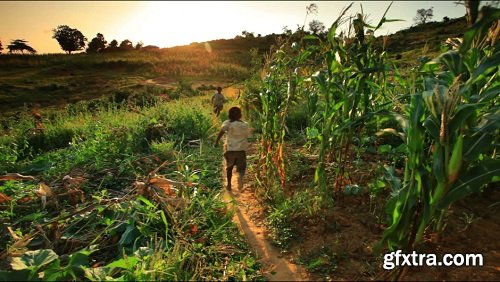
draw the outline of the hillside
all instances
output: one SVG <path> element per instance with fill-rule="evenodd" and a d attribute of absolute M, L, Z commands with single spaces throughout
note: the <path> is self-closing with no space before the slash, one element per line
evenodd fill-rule
<path fill-rule="evenodd" d="M 0 123 L 0 281 L 81 281 L 159 281 L 301 281 L 451 281 L 486 281 L 498 279 L 500 216 L 498 115 L 499 71 L 498 42 L 500 9 L 487 10 L 473 28 L 462 28 L 459 20 L 425 24 L 385 37 L 335 38 L 334 43 L 299 32 L 278 39 L 279 35 L 203 42 L 163 49 L 91 54 L 38 56 L 0 56 L 0 108 L 11 115 Z M 209 105 L 215 86 L 222 86 L 226 100 L 220 115 Z M 450 52 L 441 43 L 466 31 L 459 52 Z M 241 153 L 232 162 L 230 146 L 235 140 Z M 438 57 L 431 65 L 421 62 Z M 333 27 L 348 19 L 340 17 Z M 281 44 L 270 49 L 276 40 Z"/>
<path fill-rule="evenodd" d="M 80 101 L 112 96 L 124 92 L 128 95 L 151 95 L 168 94 L 173 91 L 214 89 L 216 84 L 228 85 L 248 78 L 251 61 L 250 49 L 256 48 L 261 55 L 268 51 L 279 35 L 274 34 L 261 37 L 222 39 L 205 42 L 196 42 L 189 45 L 166 48 L 155 51 L 137 51 L 100 54 L 50 55 L 0 55 L 0 112 L 4 115 L 20 110 L 24 106 L 39 104 L 43 107 L 59 106 Z M 437 53 L 440 45 L 446 38 L 460 36 L 465 28 L 465 17 L 442 22 L 432 22 L 400 31 L 388 36 L 386 49 L 403 67 L 418 64 L 416 57 Z M 379 44 L 383 45 L 383 37 L 378 37 Z M 423 50 L 426 45 L 429 50 Z"/>
<path fill-rule="evenodd" d="M 416 58 L 426 55 L 432 58 L 439 53 L 440 47 L 446 40 L 447 38 L 462 37 L 467 27 L 465 16 L 444 22 L 430 22 L 403 30 L 397 32 L 388 36 L 386 44 L 386 50 L 397 60 L 395 61 L 405 66 L 417 64 Z M 382 44 L 384 39 L 382 36 L 376 39 Z"/>

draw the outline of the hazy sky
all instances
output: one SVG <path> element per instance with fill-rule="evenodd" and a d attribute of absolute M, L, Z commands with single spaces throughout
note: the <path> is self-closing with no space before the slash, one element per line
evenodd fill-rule
<path fill-rule="evenodd" d="M 140 40 L 146 45 L 155 45 L 161 47 L 167 47 L 211 40 L 233 38 L 244 30 L 263 35 L 282 32 L 285 26 L 293 30 L 314 19 L 322 21 L 328 28 L 339 15 L 341 9 L 354 2 L 347 15 L 353 15 L 360 10 L 360 3 L 370 22 L 376 25 L 391 2 L 387 1 L 162 1 L 0 1 L 0 40 L 5 48 L 14 39 L 24 39 L 39 53 L 58 53 L 63 52 L 56 40 L 52 38 L 52 30 L 62 24 L 80 30 L 89 41 L 98 33 L 102 33 L 108 42 L 115 39 L 119 42 L 127 38 L 135 44 Z M 387 23 L 376 35 L 390 34 L 412 25 L 417 9 L 434 7 L 434 21 L 442 21 L 443 17 L 455 18 L 465 15 L 465 8 L 450 1 L 394 1 L 386 17 L 392 19 L 404 19 L 404 22 Z M 309 14 L 306 19 L 306 6 L 312 3 L 318 4 L 318 14 Z"/>

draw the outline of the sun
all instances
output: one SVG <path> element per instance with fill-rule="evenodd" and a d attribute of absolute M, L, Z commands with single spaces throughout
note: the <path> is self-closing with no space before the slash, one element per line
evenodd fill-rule
<path fill-rule="evenodd" d="M 141 41 L 146 45 L 155 45 L 159 47 L 167 47 L 177 45 L 182 45 L 197 41 L 203 41 L 220 38 L 233 31 L 227 15 L 234 15 L 236 6 L 228 2 L 209 2 L 201 1 L 197 2 L 189 1 L 182 2 L 162 1 L 156 2 L 145 2 L 142 7 L 132 12 L 130 18 L 121 19 L 119 31 L 117 36 L 134 41 Z"/>

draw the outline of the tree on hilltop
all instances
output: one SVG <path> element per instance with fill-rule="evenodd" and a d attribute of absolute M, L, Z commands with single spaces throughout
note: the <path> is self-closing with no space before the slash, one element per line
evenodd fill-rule
<path fill-rule="evenodd" d="M 128 39 L 126 39 L 122 41 L 119 46 L 119 49 L 123 51 L 129 51 L 134 49 L 132 42 Z"/>
<path fill-rule="evenodd" d="M 13 53 L 18 51 L 24 54 L 24 51 L 28 51 L 29 53 L 33 54 L 37 52 L 35 49 L 28 45 L 27 44 L 28 41 L 27 41 L 23 39 L 18 39 L 11 41 L 11 42 L 7 47 L 8 50 L 9 48 L 9 53 Z"/>
<path fill-rule="evenodd" d="M 242 32 L 242 36 L 246 38 L 253 38 L 255 37 L 253 32 L 249 32 L 245 30 L 243 31 Z"/>
<path fill-rule="evenodd" d="M 115 39 L 113 39 L 108 45 L 106 48 L 106 51 L 114 51 L 118 50 L 118 41 Z"/>
<path fill-rule="evenodd" d="M 137 50 L 141 50 L 143 46 L 144 45 L 142 41 L 138 41 L 140 42 L 137 42 L 134 48 Z"/>
<path fill-rule="evenodd" d="M 309 29 L 313 34 L 317 35 L 322 33 L 325 32 L 326 28 L 324 24 L 321 21 L 317 20 L 313 20 L 309 22 Z"/>
<path fill-rule="evenodd" d="M 58 29 L 53 29 L 53 38 L 57 40 L 63 50 L 70 54 L 74 51 L 78 51 L 83 49 L 87 40 L 79 30 L 71 28 L 66 25 L 61 25 L 56 28 Z"/>
<path fill-rule="evenodd" d="M 1 55 L 3 48 L 2 43 L 0 40 L 0 53 Z"/>
<path fill-rule="evenodd" d="M 417 10 L 417 14 L 414 18 L 414 20 L 417 25 L 424 24 L 429 20 L 433 18 L 433 7 L 432 7 L 428 9 L 419 9 Z"/>
<path fill-rule="evenodd" d="M 99 33 L 97 33 L 96 37 L 95 37 L 90 41 L 86 50 L 87 53 L 95 53 L 100 52 L 106 48 L 107 41 L 104 38 L 103 34 Z"/>

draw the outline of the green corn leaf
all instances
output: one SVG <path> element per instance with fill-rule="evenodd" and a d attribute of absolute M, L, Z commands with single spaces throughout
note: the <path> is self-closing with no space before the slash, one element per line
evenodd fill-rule
<path fill-rule="evenodd" d="M 136 197 L 138 198 L 136 199 L 138 199 L 148 206 L 152 208 L 155 208 L 155 205 L 154 205 L 147 199 L 140 195 Z"/>
<path fill-rule="evenodd" d="M 494 178 L 500 176 L 500 159 L 487 159 L 472 167 L 460 175 L 455 183 L 446 195 L 438 205 L 439 209 L 447 208 L 452 203 L 464 198 L 470 194 L 480 191 L 483 185 L 493 182 Z"/>
<path fill-rule="evenodd" d="M 328 41 L 333 45 L 335 45 L 335 36 L 337 29 L 340 24 L 342 18 L 345 14 L 352 6 L 355 3 L 352 3 L 347 6 L 349 7 L 344 8 L 339 16 L 332 24 L 329 30 L 327 37 Z"/>
<path fill-rule="evenodd" d="M 434 147 L 433 162 L 432 170 L 433 174 L 438 182 L 445 182 L 446 177 L 445 168 L 444 161 L 445 163 L 445 151 L 443 146 L 442 146 L 438 143 L 434 143 Z"/>
<path fill-rule="evenodd" d="M 428 116 L 424 123 L 424 126 L 427 130 L 434 140 L 439 141 L 440 137 L 440 126 L 436 120 L 436 119 L 431 116 Z"/>
<path fill-rule="evenodd" d="M 399 194 L 400 191 L 402 187 L 401 186 L 401 179 L 397 176 L 393 167 L 385 165 L 384 168 L 384 178 L 385 182 L 389 185 L 392 191 L 392 194 L 395 195 Z"/>
<path fill-rule="evenodd" d="M 449 51 L 444 53 L 440 55 L 437 59 L 437 60 L 443 64 L 452 72 L 454 76 L 456 76 L 462 73 L 464 65 L 462 61 L 461 57 L 458 51 L 452 50 Z"/>
<path fill-rule="evenodd" d="M 405 20 L 391 19 L 386 19 L 386 15 L 392 5 L 393 2 L 391 2 L 387 8 L 382 16 L 381 20 L 379 22 L 375 28 L 375 31 L 381 27 L 385 22 L 403 21 Z"/>
<path fill-rule="evenodd" d="M 304 50 L 306 51 L 301 52 L 298 57 L 297 60 L 297 64 L 301 64 L 306 60 L 307 60 L 312 53 L 312 52 L 308 50 Z"/>
<path fill-rule="evenodd" d="M 475 128 L 480 132 L 487 133 L 494 133 L 495 130 L 500 129 L 500 113 L 488 113 L 483 115 L 483 119 L 479 127 Z"/>
<path fill-rule="evenodd" d="M 496 52 L 493 56 L 488 58 L 477 67 L 472 75 L 470 79 L 470 84 L 473 84 L 477 82 L 486 76 L 492 71 L 496 69 L 497 69 L 500 64 L 500 52 Z"/>
<path fill-rule="evenodd" d="M 420 71 L 426 73 L 433 73 L 437 72 L 440 68 L 440 67 L 439 63 L 435 60 L 432 60 L 426 63 L 421 66 Z"/>
<path fill-rule="evenodd" d="M 320 89 L 322 93 L 326 93 L 328 91 L 327 88 L 327 83 L 326 79 L 325 74 L 324 72 L 319 71 L 312 75 L 312 78 L 316 85 L 319 86 Z"/>
<path fill-rule="evenodd" d="M 482 51 L 476 48 L 473 48 L 468 51 L 466 56 L 463 57 L 463 61 L 465 66 L 466 66 L 467 70 L 469 73 L 473 73 L 477 66 L 479 61 L 482 56 L 481 55 Z"/>
<path fill-rule="evenodd" d="M 464 146 L 465 150 L 463 156 L 466 161 L 470 162 L 476 160 L 481 153 L 489 149 L 494 139 L 492 135 L 487 133 L 479 133 L 469 137 L 464 138 Z"/>
<path fill-rule="evenodd" d="M 500 93 L 500 85 L 497 85 L 497 86 L 490 88 L 482 92 L 479 97 L 479 102 L 488 102 L 492 100 L 493 99 L 498 97 Z"/>
<path fill-rule="evenodd" d="M 456 179 L 458 176 L 459 171 L 462 165 L 463 147 L 463 142 L 464 138 L 463 135 L 459 135 L 453 147 L 453 148 L 450 160 L 448 166 L 448 181 L 449 183 L 453 183 Z"/>
<path fill-rule="evenodd" d="M 460 129 L 464 124 L 464 123 L 467 119 L 475 114 L 475 110 L 477 109 L 478 105 L 476 104 L 467 104 L 463 105 L 460 105 L 457 109 L 457 111 L 451 120 L 450 120 L 448 128 L 448 132 L 453 133 Z"/>
<path fill-rule="evenodd" d="M 10 282 L 13 281 L 35 281 L 32 276 L 31 271 L 27 269 L 23 269 L 25 270 L 13 271 L 0 271 L 0 281 Z"/>

